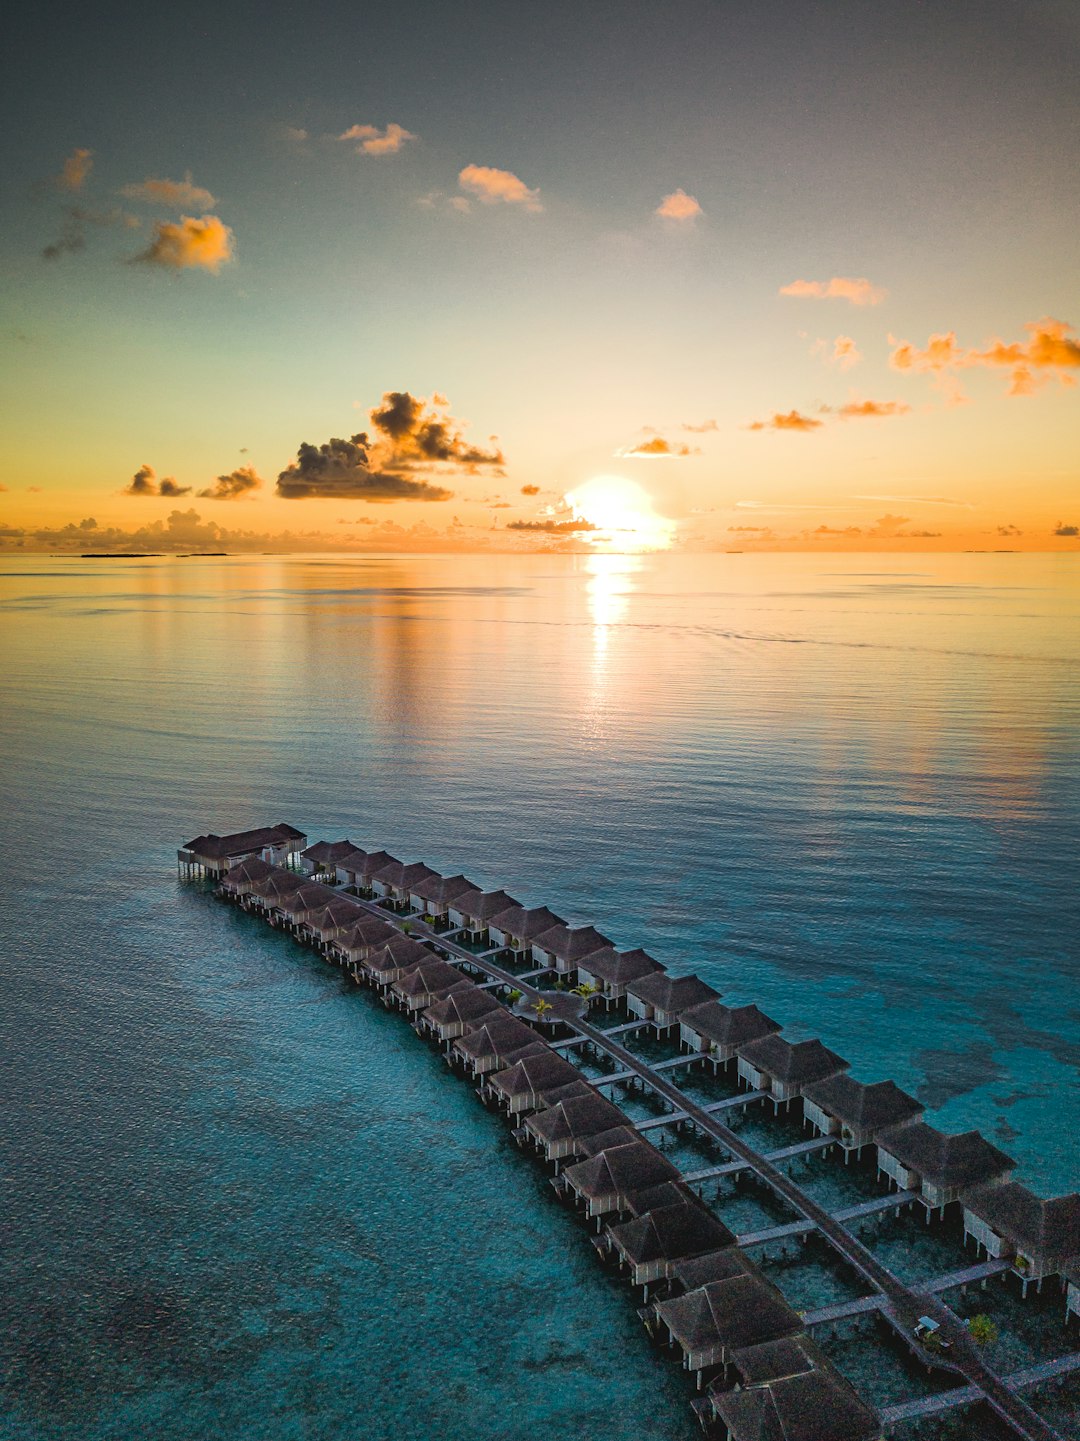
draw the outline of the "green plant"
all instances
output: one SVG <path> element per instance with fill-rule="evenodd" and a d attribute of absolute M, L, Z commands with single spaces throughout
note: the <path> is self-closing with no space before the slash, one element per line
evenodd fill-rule
<path fill-rule="evenodd" d="M 975 1315 L 968 1320 L 968 1329 L 974 1341 L 980 1345 L 987 1345 L 995 1343 L 999 1337 L 999 1330 L 992 1318 L 982 1312 Z"/>
<path fill-rule="evenodd" d="M 508 994 L 508 998 L 511 1004 L 515 1004 L 522 999 L 523 993 L 519 990 L 515 989 L 511 989 Z"/>
<path fill-rule="evenodd" d="M 553 1009 L 552 1003 L 541 997 L 533 1003 L 533 1009 L 538 1019 L 543 1020 L 546 1015 Z"/>
<path fill-rule="evenodd" d="M 404 922 L 401 927 L 402 932 L 406 935 L 411 934 L 412 928 L 411 924 L 408 922 Z"/>

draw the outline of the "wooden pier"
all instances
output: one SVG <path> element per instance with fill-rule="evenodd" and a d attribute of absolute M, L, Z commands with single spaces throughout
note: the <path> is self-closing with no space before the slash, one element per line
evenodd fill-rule
<path fill-rule="evenodd" d="M 498 1079 L 520 1060 L 519 1100 L 503 1106 L 512 1114 L 557 1104 L 562 1096 L 594 1095 L 613 1085 L 643 1086 L 670 1108 L 664 1115 L 618 1126 L 586 1153 L 607 1171 L 594 1177 L 595 1166 L 570 1165 L 561 1186 L 577 1172 L 590 1179 L 590 1213 L 603 1219 L 605 1207 L 625 1216 L 652 1214 L 654 1208 L 701 1205 L 691 1187 L 733 1174 L 749 1174 L 797 1219 L 737 1237 L 731 1252 L 813 1232 L 867 1285 L 869 1295 L 799 1317 L 803 1328 L 876 1312 L 925 1363 L 952 1373 L 963 1383 L 940 1396 L 884 1408 L 879 1417 L 883 1425 L 981 1401 L 1022 1441 L 1064 1441 L 1018 1393 L 1076 1368 L 1080 1356 L 1051 1361 L 1004 1378 L 987 1365 L 961 1319 L 939 1298 L 942 1292 L 987 1280 L 1010 1269 L 1010 1261 L 996 1260 L 967 1267 L 915 1286 L 906 1285 L 848 1228 L 851 1221 L 924 1198 L 912 1187 L 829 1213 L 783 1169 L 787 1162 L 835 1147 L 839 1136 L 823 1135 L 764 1153 L 725 1124 L 722 1116 L 771 1094 L 761 1088 L 702 1105 L 678 1088 L 677 1073 L 711 1058 L 697 1051 L 650 1064 L 627 1049 L 621 1038 L 652 1023 L 639 1018 L 606 1030 L 588 1022 L 586 998 L 568 992 L 537 989 L 528 983 L 548 972 L 546 966 L 516 975 L 498 964 L 499 946 L 477 951 L 403 907 L 397 911 L 359 894 L 346 896 L 359 922 L 374 917 L 400 934 L 394 946 L 405 946 L 400 962 L 391 955 L 380 971 L 392 980 L 380 980 L 379 952 L 350 971 L 358 980 L 370 980 L 388 998 L 392 984 L 418 1032 L 425 1033 L 424 1011 L 455 991 L 455 971 L 463 994 L 483 989 L 501 1003 L 516 993 L 515 1014 L 534 1023 L 499 1052 L 498 1069 L 482 1078 L 482 1093 L 492 1101 L 509 1085 Z M 679 1172 L 641 1134 L 683 1123 L 719 1145 L 731 1159 L 700 1171 Z M 614 1069 L 605 1075 L 577 1078 L 569 1061 L 584 1051 L 607 1059 Z M 935 1323 L 948 1351 L 926 1352 L 914 1337 L 915 1323 L 928 1316 Z M 643 1175 L 642 1212 L 624 1178 L 637 1170 Z M 470 891 L 470 917 L 481 919 L 486 895 Z M 349 859 L 358 878 L 364 874 L 363 856 L 349 844 Z M 223 886 L 223 893 L 247 906 L 244 892 Z M 470 1033 L 487 1032 L 484 1017 L 469 1025 Z M 314 944 L 318 938 L 297 928 L 298 937 Z M 748 1258 L 739 1264 L 751 1275 L 757 1270 Z M 478 929 L 468 934 L 479 941 L 487 932 Z M 562 926 L 568 938 L 584 935 Z M 505 1012 L 504 1028 L 516 1025 Z"/>

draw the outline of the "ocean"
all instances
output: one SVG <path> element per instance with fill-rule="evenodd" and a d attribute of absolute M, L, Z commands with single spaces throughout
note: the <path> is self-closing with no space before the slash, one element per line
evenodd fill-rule
<path fill-rule="evenodd" d="M 796 1039 L 820 1035 L 866 1081 L 890 1077 L 919 1096 L 940 1128 L 978 1128 L 1019 1161 L 1018 1176 L 1046 1195 L 1077 1187 L 1080 927 L 1080 569 L 1074 556 L 1009 555 L 658 555 L 1 559 L 5 963 L 0 1435 L 9 1441 L 409 1438 L 600 1441 L 686 1441 L 697 1433 L 684 1376 L 649 1347 L 629 1297 L 498 1121 L 404 1024 L 308 953 L 176 875 L 176 848 L 192 836 L 279 821 L 470 876 L 704 977 L 731 1003 L 757 1002 Z"/>

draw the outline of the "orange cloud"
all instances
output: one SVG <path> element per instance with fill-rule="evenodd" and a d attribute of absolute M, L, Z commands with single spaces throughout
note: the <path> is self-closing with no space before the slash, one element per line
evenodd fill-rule
<path fill-rule="evenodd" d="M 204 269 L 215 273 L 234 258 L 234 232 L 216 216 L 208 215 L 201 218 L 182 216 L 178 223 L 160 222 L 156 225 L 154 238 L 146 251 L 134 258 L 138 261 L 178 270 L 189 268 Z"/>
<path fill-rule="evenodd" d="M 382 132 L 374 125 L 354 125 L 337 137 L 341 141 L 357 140 L 361 143 L 356 148 L 357 152 L 376 156 L 397 153 L 408 142 L 418 138 L 396 123 L 389 123 Z"/>
<path fill-rule="evenodd" d="M 217 500 L 233 500 L 242 498 L 261 486 L 263 482 L 252 467 L 240 467 L 229 473 L 219 475 L 211 486 L 197 492 L 199 497 Z"/>
<path fill-rule="evenodd" d="M 793 408 L 789 413 L 776 413 L 767 421 L 755 421 L 747 429 L 754 431 L 775 430 L 780 431 L 811 432 L 821 427 L 824 422 L 804 415 Z"/>
<path fill-rule="evenodd" d="M 93 151 L 86 148 L 76 148 L 65 160 L 55 182 L 58 188 L 73 192 L 81 191 L 93 167 Z"/>
<path fill-rule="evenodd" d="M 681 426 L 682 430 L 689 433 L 702 433 L 718 431 L 719 427 L 718 422 L 714 419 L 707 419 L 702 422 L 696 424 L 683 422 Z"/>
<path fill-rule="evenodd" d="M 866 400 L 859 402 L 850 402 L 835 409 L 834 413 L 843 418 L 879 418 L 907 414 L 912 408 L 902 401 L 881 402 L 870 400 Z"/>
<path fill-rule="evenodd" d="M 680 188 L 664 197 L 654 213 L 662 218 L 680 221 L 691 221 L 703 213 L 702 208 L 697 200 Z"/>
<path fill-rule="evenodd" d="M 615 455 L 621 458 L 684 458 L 702 454 L 699 448 L 681 444 L 673 444 L 663 437 L 656 435 L 646 441 L 616 450 Z"/>
<path fill-rule="evenodd" d="M 816 281 L 796 280 L 780 288 L 779 294 L 792 297 L 818 299 L 836 298 L 845 300 L 856 306 L 878 305 L 887 297 L 887 290 L 873 285 L 867 278 L 834 277 L 827 281 Z"/>
<path fill-rule="evenodd" d="M 521 487 L 520 494 L 527 496 L 534 496 L 540 493 L 540 487 L 537 485 L 528 484 Z"/>
<path fill-rule="evenodd" d="M 510 521 L 506 527 L 507 530 L 553 534 L 570 534 L 595 531 L 599 528 L 595 524 L 583 519 L 575 519 L 560 521 L 552 519 L 537 521 Z"/>
<path fill-rule="evenodd" d="M 154 204 L 159 204 L 179 210 L 192 209 L 202 214 L 214 208 L 217 200 L 208 190 L 193 183 L 191 174 L 189 171 L 182 182 L 166 179 L 150 178 L 140 183 L 127 185 L 121 189 L 120 194 L 127 198 Z"/>
<path fill-rule="evenodd" d="M 833 346 L 832 361 L 843 370 L 847 370 L 858 364 L 862 356 L 854 339 L 844 335 L 838 335 L 835 339 Z"/>
<path fill-rule="evenodd" d="M 153 467 L 144 464 L 137 470 L 128 486 L 121 493 L 137 497 L 146 497 L 159 496 L 176 498 L 188 494 L 191 488 L 180 486 L 173 477 L 165 477 L 158 483 Z"/>
<path fill-rule="evenodd" d="M 529 212 L 540 212 L 543 208 L 539 198 L 539 189 L 529 189 L 522 180 L 511 172 L 495 168 L 470 164 L 461 170 L 458 177 L 460 186 L 485 204 L 503 203 L 520 206 Z"/>
<path fill-rule="evenodd" d="M 955 332 L 932 335 L 923 350 L 889 336 L 894 348 L 889 361 L 896 370 L 937 373 L 940 378 L 946 372 L 973 367 L 1002 367 L 1011 370 L 1010 396 L 1029 395 L 1056 373 L 1061 384 L 1072 385 L 1076 383 L 1069 371 L 1080 369 L 1080 341 L 1075 337 L 1074 328 L 1066 322 L 1047 316 L 1038 321 L 1025 323 L 1028 340 L 1008 343 L 996 338 L 988 341 L 984 349 L 966 349 L 959 345 Z"/>

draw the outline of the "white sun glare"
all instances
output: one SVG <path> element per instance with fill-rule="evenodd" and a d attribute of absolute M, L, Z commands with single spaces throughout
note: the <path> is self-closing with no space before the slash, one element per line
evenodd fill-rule
<path fill-rule="evenodd" d="M 565 499 L 572 509 L 575 518 L 589 522 L 597 530 L 584 533 L 583 538 L 600 550 L 630 552 L 665 549 L 673 542 L 676 522 L 656 512 L 650 494 L 637 482 L 615 475 L 594 476 L 566 495 Z"/>

